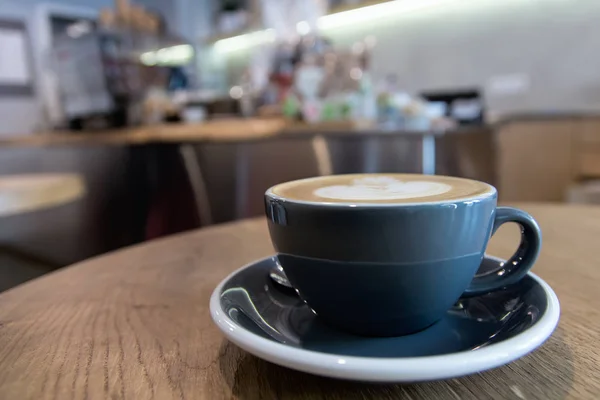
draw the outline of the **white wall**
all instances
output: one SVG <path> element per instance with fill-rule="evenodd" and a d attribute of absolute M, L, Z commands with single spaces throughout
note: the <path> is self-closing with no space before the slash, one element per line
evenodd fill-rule
<path fill-rule="evenodd" d="M 467 2 L 456 1 L 437 10 L 433 8 L 423 13 L 415 12 L 399 19 L 387 18 L 349 30 L 332 32 L 334 42 L 347 45 L 369 34 L 376 34 L 378 42 L 374 55 L 375 74 L 381 76 L 388 73 L 396 73 L 404 85 L 411 90 L 450 88 L 465 86 L 489 87 L 490 78 L 499 76 L 523 73 L 529 77 L 530 87 L 526 92 L 508 96 L 488 94 L 489 107 L 498 113 L 516 111 L 600 109 L 600 0 L 480 0 Z"/>
<path fill-rule="evenodd" d="M 489 108 L 501 114 L 515 111 L 600 110 L 600 0 L 450 0 L 426 9 L 400 15 L 395 15 L 324 32 L 336 45 L 348 46 L 368 35 L 374 35 L 378 42 L 373 55 L 374 75 L 379 78 L 391 73 L 397 75 L 401 84 L 409 91 L 434 90 L 477 86 L 487 88 L 492 77 L 524 73 L 529 79 L 529 88 L 526 92 L 503 96 L 488 93 Z M 239 71 L 239 66 L 246 62 L 249 52 L 232 53 L 228 57 L 229 69 Z"/>

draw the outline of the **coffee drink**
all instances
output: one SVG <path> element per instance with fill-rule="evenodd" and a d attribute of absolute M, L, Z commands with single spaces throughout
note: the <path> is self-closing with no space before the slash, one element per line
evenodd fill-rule
<path fill-rule="evenodd" d="M 405 174 L 352 174 L 304 179 L 285 183 L 276 186 L 271 189 L 272 194 L 291 200 L 326 203 L 393 203 L 417 203 L 447 201 L 465 199 L 493 194 L 496 190 L 491 186 L 482 182 L 452 177 Z"/>
<path fill-rule="evenodd" d="M 487 293 L 515 283 L 525 275 L 535 262 L 541 246 L 541 233 L 535 220 L 525 212 L 514 208 L 497 207 L 497 193 L 494 187 L 485 183 L 461 178 L 404 174 L 363 174 L 320 177 L 289 182 L 272 187 L 265 193 L 265 209 L 271 238 L 280 264 L 297 293 L 323 321 L 336 328 L 360 335 L 389 336 L 408 334 L 424 329 L 441 319 L 460 297 Z M 501 225 L 510 221 L 521 226 L 521 242 L 514 256 L 505 263 L 500 271 L 476 276 L 490 237 Z"/>

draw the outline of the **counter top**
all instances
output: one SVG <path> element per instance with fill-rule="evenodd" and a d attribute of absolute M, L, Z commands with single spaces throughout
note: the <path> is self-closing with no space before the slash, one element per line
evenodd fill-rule
<path fill-rule="evenodd" d="M 432 131 L 389 130 L 378 128 L 372 125 L 356 124 L 343 122 L 338 123 L 311 124 L 291 122 L 281 118 L 256 118 L 242 119 L 233 119 L 215 120 L 193 124 L 167 124 L 152 126 L 145 126 L 94 132 L 70 131 L 41 133 L 33 135 L 0 138 L 0 147 L 19 147 L 85 145 L 140 145 L 154 143 L 211 142 L 253 141 L 267 139 L 280 135 L 284 135 L 289 138 L 294 137 L 304 137 L 308 135 L 378 135 L 413 135 L 436 134 Z M 442 133 L 461 132 L 472 128 L 462 128 Z"/>
<path fill-rule="evenodd" d="M 194 141 L 230 141 L 265 138 L 273 136 L 281 132 L 287 123 L 282 119 L 260 119 L 230 119 L 218 120 L 195 124 L 168 124 L 153 126 L 144 126 L 93 132 L 69 131 L 40 133 L 33 135 L 0 138 L 0 146 L 7 147 L 13 146 L 22 147 L 78 145 L 138 145 L 159 142 L 172 143 Z"/>
<path fill-rule="evenodd" d="M 71 145 L 138 145 L 154 143 L 213 142 L 231 142 L 263 140 L 280 135 L 288 137 L 303 137 L 307 135 L 326 135 L 330 136 L 345 135 L 421 135 L 461 133 L 485 129 L 489 130 L 513 122 L 543 121 L 564 119 L 579 120 L 600 117 L 600 113 L 590 112 L 534 112 L 512 114 L 490 124 L 466 126 L 447 131 L 438 131 L 432 130 L 424 131 L 400 129 L 386 129 L 369 124 L 345 122 L 318 123 L 314 124 L 291 122 L 283 118 L 237 118 L 214 120 L 194 124 L 177 123 L 126 128 L 94 132 L 72 131 L 53 131 L 34 134 L 0 138 L 0 147 L 8 147 L 62 146 Z"/>

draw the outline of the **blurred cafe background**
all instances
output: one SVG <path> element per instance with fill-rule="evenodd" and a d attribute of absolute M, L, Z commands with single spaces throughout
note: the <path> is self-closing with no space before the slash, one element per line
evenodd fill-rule
<path fill-rule="evenodd" d="M 407 172 L 461 176 L 490 182 L 499 189 L 501 203 L 522 201 L 600 203 L 600 2 L 594 0 L 117 0 L 0 0 L 0 290 L 93 256 L 182 231 L 262 215 L 264 190 L 279 182 L 319 175 L 366 172 Z"/>

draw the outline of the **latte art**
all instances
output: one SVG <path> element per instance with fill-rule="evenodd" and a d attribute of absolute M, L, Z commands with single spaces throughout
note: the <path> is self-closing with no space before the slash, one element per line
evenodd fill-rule
<path fill-rule="evenodd" d="M 348 205 L 369 204 L 413 204 L 462 200 L 495 195 L 496 191 L 492 186 L 482 182 L 454 177 L 430 175 L 388 173 L 390 174 L 356 174 L 323 176 L 282 183 L 273 187 L 267 191 L 267 196 L 274 195 L 286 200 L 307 202 L 321 204 L 330 204 L 339 203 Z"/>
<path fill-rule="evenodd" d="M 439 195 L 449 192 L 452 188 L 449 184 L 431 181 L 403 181 L 395 178 L 382 176 L 368 177 L 360 179 L 356 179 L 349 185 L 338 185 L 328 186 L 316 189 L 313 193 L 317 196 L 328 199 L 362 201 L 373 200 L 389 200 L 419 198 Z"/>

